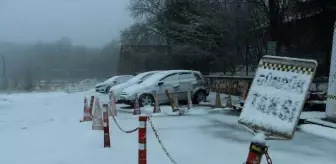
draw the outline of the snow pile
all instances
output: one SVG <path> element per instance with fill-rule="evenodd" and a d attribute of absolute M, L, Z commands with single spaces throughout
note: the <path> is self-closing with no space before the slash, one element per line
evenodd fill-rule
<path fill-rule="evenodd" d="M 254 136 L 253 140 L 254 142 L 263 143 L 265 144 L 266 142 L 266 137 L 264 133 L 258 133 Z"/>
<path fill-rule="evenodd" d="M 31 93 L 4 95 L 0 95 L 1 102 L 0 117 L 0 151 L 2 164 L 92 164 L 96 163 L 103 164 L 136 164 L 138 157 L 138 132 L 127 134 L 119 130 L 112 119 L 110 122 L 111 148 L 103 148 L 103 131 L 92 131 L 92 122 L 78 123 L 83 116 L 83 97 L 92 95 L 93 93 Z M 246 160 L 252 136 L 237 124 L 237 115 L 211 112 L 211 114 L 206 113 L 209 109 L 194 108 L 198 110 L 192 110 L 185 116 L 174 116 L 152 117 L 151 120 L 164 146 L 177 163 L 185 164 L 224 163 L 233 164 L 242 163 Z M 319 163 L 328 164 L 334 164 L 336 159 L 334 140 L 330 140 L 298 131 L 292 141 L 268 141 L 270 155 L 274 163 L 288 164 L 295 163 L 315 164 Z M 147 126 L 147 158 L 148 164 L 171 164 L 161 147 L 148 121 Z M 134 116 L 130 113 L 120 113 L 116 119 L 124 129 L 132 129 L 139 126 L 138 116 Z M 108 102 L 108 96 L 96 93 L 102 103 Z M 170 106 L 162 106 L 162 111 L 171 111 Z M 118 103 L 117 108 L 122 108 Z M 264 137 L 260 136 L 258 140 Z"/>
<path fill-rule="evenodd" d="M 302 112 L 300 116 L 301 119 L 317 118 L 325 118 L 325 112 L 314 112 L 308 111 L 310 112 Z"/>
<path fill-rule="evenodd" d="M 300 130 L 304 132 L 309 133 L 326 138 L 328 139 L 335 140 L 334 143 L 336 140 L 336 129 L 325 127 L 320 126 L 318 125 L 308 124 L 304 124 L 299 127 Z"/>

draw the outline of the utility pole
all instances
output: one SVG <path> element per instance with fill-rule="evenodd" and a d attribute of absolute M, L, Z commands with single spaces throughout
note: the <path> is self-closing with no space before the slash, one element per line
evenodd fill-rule
<path fill-rule="evenodd" d="M 269 30 L 270 32 L 270 40 L 268 43 L 268 48 L 267 46 L 268 53 L 266 54 L 276 56 L 276 55 L 279 51 L 279 34 L 278 36 L 279 30 L 279 7 L 277 4 L 276 0 L 268 0 L 268 7 L 269 9 L 268 16 L 270 24 Z"/>
<path fill-rule="evenodd" d="M 245 43 L 246 46 L 245 51 L 245 62 L 246 76 L 248 76 L 249 68 L 248 69 L 249 65 L 248 58 L 249 58 L 249 54 L 250 46 L 248 44 L 248 38 L 246 38 Z"/>

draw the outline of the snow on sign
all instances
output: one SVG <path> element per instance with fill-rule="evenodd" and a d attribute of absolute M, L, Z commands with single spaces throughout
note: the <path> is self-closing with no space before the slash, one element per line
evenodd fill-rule
<path fill-rule="evenodd" d="M 315 60 L 311 60 L 273 56 L 264 56 L 260 61 L 260 62 L 251 86 L 242 111 L 239 118 L 238 122 L 255 133 L 260 132 L 264 132 L 269 137 L 273 137 L 291 139 L 293 135 L 300 116 L 308 89 L 315 74 L 315 71 L 317 67 L 317 63 Z"/>

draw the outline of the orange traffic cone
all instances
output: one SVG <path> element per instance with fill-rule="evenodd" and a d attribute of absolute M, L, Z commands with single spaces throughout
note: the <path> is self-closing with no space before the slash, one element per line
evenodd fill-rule
<path fill-rule="evenodd" d="M 232 100 L 231 95 L 230 93 L 227 98 L 226 104 L 226 108 L 233 108 L 232 104 Z"/>
<path fill-rule="evenodd" d="M 233 108 L 231 95 L 232 91 L 232 89 L 233 89 L 230 85 L 227 90 L 228 96 L 227 97 L 226 104 L 226 108 L 228 108 L 232 109 Z"/>
<path fill-rule="evenodd" d="M 133 112 L 133 115 L 140 115 L 141 114 L 140 107 L 138 99 L 138 97 L 139 96 L 135 95 L 135 100 Z"/>
<path fill-rule="evenodd" d="M 110 103 L 109 114 L 109 116 L 113 115 L 111 116 L 117 116 L 116 106 L 116 102 L 113 90 L 109 95 L 110 99 Z"/>
<path fill-rule="evenodd" d="M 221 100 L 220 97 L 220 93 L 218 92 L 216 92 L 216 98 L 214 108 L 222 108 Z"/>
<path fill-rule="evenodd" d="M 241 101 L 240 104 L 242 107 L 245 102 L 247 95 L 248 89 L 247 85 L 244 85 L 241 97 Z"/>
<path fill-rule="evenodd" d="M 180 107 L 179 104 L 177 91 L 176 93 L 175 91 L 174 96 L 174 100 L 173 98 L 174 106 L 173 112 L 179 111 Z"/>
<path fill-rule="evenodd" d="M 109 128 L 109 124 L 108 109 L 108 104 L 103 104 L 103 119 L 104 125 L 103 123 L 104 128 L 103 126 L 104 132 L 104 147 L 110 147 L 110 141 Z"/>
<path fill-rule="evenodd" d="M 89 112 L 92 117 L 93 112 L 92 114 L 92 112 L 94 100 L 94 96 L 91 96 L 90 105 Z"/>
<path fill-rule="evenodd" d="M 155 90 L 153 91 L 154 97 L 154 106 L 153 113 L 160 113 L 161 111 L 158 100 L 158 96 Z"/>
<path fill-rule="evenodd" d="M 84 112 L 83 119 L 79 121 L 82 122 L 91 121 L 92 119 L 91 115 L 90 117 L 89 108 L 87 103 L 87 99 L 88 98 L 84 97 Z"/>
<path fill-rule="evenodd" d="M 95 107 L 93 113 L 92 129 L 93 130 L 102 130 L 104 129 L 103 125 L 103 121 L 101 108 L 99 104 L 99 99 L 97 98 L 95 102 Z"/>
<path fill-rule="evenodd" d="M 191 91 L 187 91 L 187 97 L 188 105 L 188 109 L 189 111 L 192 107 L 192 102 L 191 95 Z"/>

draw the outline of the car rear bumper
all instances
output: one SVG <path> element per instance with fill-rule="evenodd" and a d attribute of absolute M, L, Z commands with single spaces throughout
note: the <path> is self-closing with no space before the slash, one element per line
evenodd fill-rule
<path fill-rule="evenodd" d="M 135 100 L 135 96 L 131 95 L 133 96 L 129 96 L 121 95 L 119 99 L 117 101 L 121 103 L 128 104 L 129 105 L 134 104 Z"/>
<path fill-rule="evenodd" d="M 106 93 L 106 88 L 108 87 L 97 87 L 96 86 L 95 91 L 101 93 Z"/>
<path fill-rule="evenodd" d="M 105 90 L 101 89 L 95 89 L 96 92 L 101 93 L 105 93 Z"/>
<path fill-rule="evenodd" d="M 118 100 L 118 103 L 121 103 L 129 105 L 135 104 L 133 103 L 136 101 L 132 100 Z"/>

